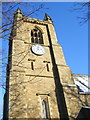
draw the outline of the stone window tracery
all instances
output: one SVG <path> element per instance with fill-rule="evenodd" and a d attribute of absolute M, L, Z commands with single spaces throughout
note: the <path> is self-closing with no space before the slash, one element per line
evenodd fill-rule
<path fill-rule="evenodd" d="M 35 29 L 31 30 L 31 42 L 33 43 L 44 44 L 43 39 L 42 32 L 38 29 Z"/>

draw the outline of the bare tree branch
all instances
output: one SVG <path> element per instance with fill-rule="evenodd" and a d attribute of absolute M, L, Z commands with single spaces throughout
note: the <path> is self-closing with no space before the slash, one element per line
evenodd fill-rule
<path fill-rule="evenodd" d="M 0 26 L 0 38 L 2 38 L 2 42 L 8 40 L 6 41 L 10 41 L 10 35 L 12 28 L 13 30 L 13 17 L 14 17 L 13 15 L 17 8 L 20 7 L 24 9 L 25 15 L 26 13 L 25 17 L 28 17 L 38 12 L 40 12 L 41 9 L 44 9 L 44 4 L 35 5 L 31 3 L 27 2 L 13 2 L 15 3 L 11 2 L 5 2 L 3 3 L 2 4 L 2 11 L 1 10 L 0 12 L 2 12 L 2 22 L 2 26 Z M 6 61 L 8 61 L 8 57 L 9 58 L 14 55 L 12 55 L 13 54 L 8 55 L 3 53 L 1 49 L 0 53 L 2 54 L 2 58 L 0 58 L 1 64 L 2 64 L 4 65 L 0 65 L 0 68 L 2 68 L 2 71 L 0 71 L 1 72 L 3 73 L 0 75 L 0 79 L 1 83 L 0 86 L 2 86 L 2 87 L 6 85 L 5 82 L 5 80 L 9 77 L 6 73 L 6 69 L 7 63 Z M 21 62 L 26 56 L 28 53 L 28 51 L 22 51 L 21 53 L 15 54 L 15 55 L 19 55 L 20 54 L 22 57 L 22 54 L 27 52 L 27 53 L 18 64 L 18 66 L 20 66 L 19 63 L 21 63 Z M 14 27 L 16 27 L 16 30 L 18 27 L 18 30 L 20 26 L 16 26 L 14 24 Z M 25 9 L 23 8 L 27 7 L 27 9 Z M 8 68 L 7 68 L 8 71 L 10 69 Z M 3 48 L 4 50 L 5 52 L 5 48 Z"/>
<path fill-rule="evenodd" d="M 90 18 L 90 1 L 88 2 L 75 3 L 73 6 L 72 11 L 81 13 L 81 15 L 76 18 L 78 18 L 80 22 L 79 22 L 81 25 L 87 22 L 88 22 L 88 21 Z"/>

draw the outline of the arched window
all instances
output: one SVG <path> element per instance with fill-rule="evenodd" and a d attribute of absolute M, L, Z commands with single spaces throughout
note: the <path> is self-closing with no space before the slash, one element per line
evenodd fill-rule
<path fill-rule="evenodd" d="M 31 41 L 33 44 L 34 42 L 34 38 L 32 36 Z"/>
<path fill-rule="evenodd" d="M 43 43 L 43 39 L 42 32 L 38 29 L 34 29 L 32 30 L 31 31 L 31 41 L 32 43 L 45 44 Z"/>
<path fill-rule="evenodd" d="M 46 101 L 43 100 L 42 103 L 42 108 L 43 118 L 46 119 L 48 118 L 47 112 L 47 108 Z"/>

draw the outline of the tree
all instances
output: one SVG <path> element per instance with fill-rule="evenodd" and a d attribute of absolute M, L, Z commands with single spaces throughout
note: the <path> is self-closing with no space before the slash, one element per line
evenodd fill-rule
<path fill-rule="evenodd" d="M 89 21 L 90 19 L 90 1 L 88 2 L 82 2 L 74 3 L 73 7 L 73 11 L 76 11 L 81 13 L 81 16 L 76 17 L 79 19 L 79 23 L 82 24 L 83 24 Z"/>
<path fill-rule="evenodd" d="M 0 75 L 0 87 L 1 85 L 4 89 L 5 88 L 6 82 L 6 69 L 9 55 L 8 57 L 8 44 L 10 40 L 10 34 L 12 29 L 13 23 L 14 12 L 19 8 L 21 8 L 23 10 L 26 17 L 30 17 L 34 15 L 37 15 L 46 9 L 45 6 L 45 4 L 41 3 L 36 4 L 38 3 L 23 2 L 3 2 L 2 5 L 2 11 L 1 9 L 0 13 L 2 13 L 2 25 L 0 27 L 1 31 L 0 32 L 0 39 L 2 39 L 2 48 L 0 50 L 0 55 L 1 53 L 0 59 L 0 63 L 1 63 L 0 67 L 3 69 L 0 71 L 1 72 L 3 73 Z M 7 45 L 6 47 L 4 46 Z M 15 25 L 14 26 L 15 28 Z"/>
<path fill-rule="evenodd" d="M 4 2 L 0 3 L 0 7 L 1 5 L 2 9 L 0 9 L 0 17 L 2 21 L 2 24 L 0 24 L 0 43 L 3 43 L 1 44 L 0 45 L 0 88 L 5 88 L 2 90 L 7 91 L 7 87 L 5 87 L 9 85 L 6 82 L 7 77 L 8 79 L 8 74 L 6 73 L 8 69 L 7 65 L 8 61 L 8 58 L 10 58 L 10 56 L 8 56 L 8 50 L 9 46 L 8 45 L 10 41 L 10 36 L 13 24 L 15 28 L 16 27 L 13 23 L 14 13 L 19 7 L 24 13 L 26 17 L 32 17 L 36 15 L 36 16 L 40 14 L 45 10 L 43 9 L 47 9 L 45 7 L 45 3 L 37 3 L 31 2 L 33 3 L 29 2 L 23 2 L 23 0 L 20 1 L 22 2 Z M 21 55 L 22 57 L 22 54 Z"/>

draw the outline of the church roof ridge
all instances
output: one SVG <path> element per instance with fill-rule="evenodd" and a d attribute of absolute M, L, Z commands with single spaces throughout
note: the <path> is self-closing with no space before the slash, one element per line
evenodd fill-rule
<path fill-rule="evenodd" d="M 71 74 L 74 76 L 90 76 L 90 75 L 82 74 Z"/>

